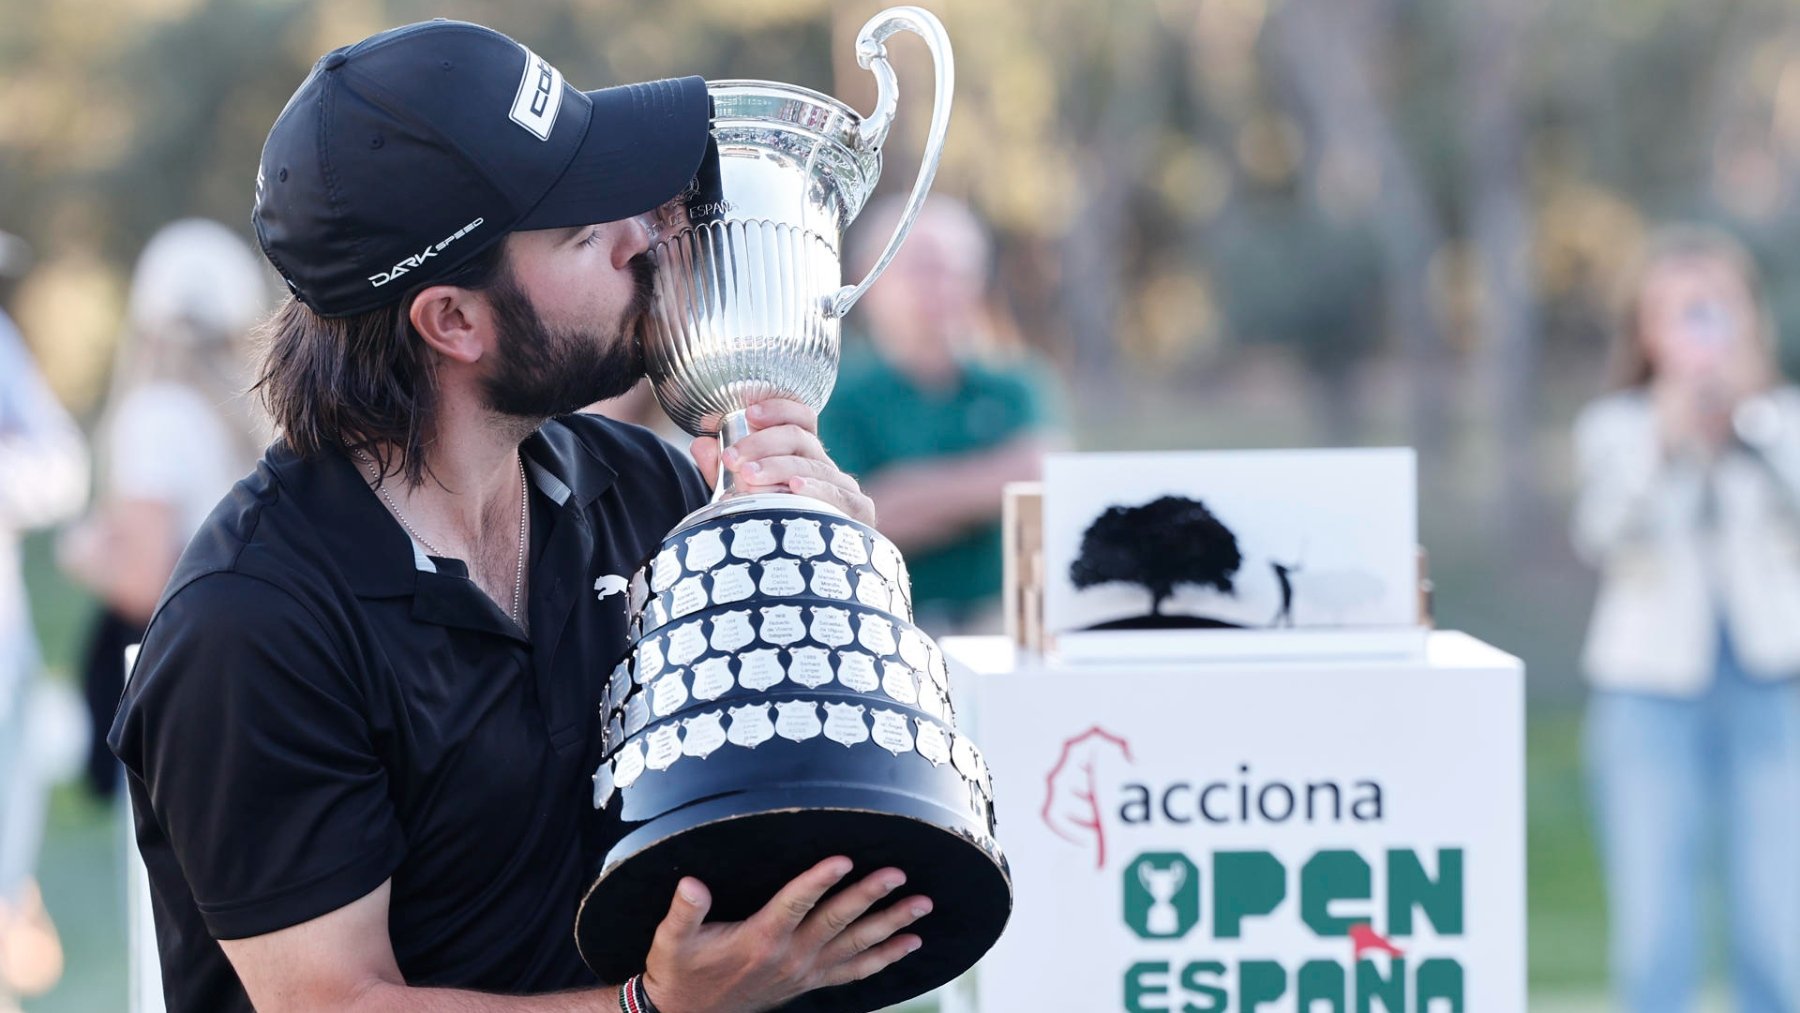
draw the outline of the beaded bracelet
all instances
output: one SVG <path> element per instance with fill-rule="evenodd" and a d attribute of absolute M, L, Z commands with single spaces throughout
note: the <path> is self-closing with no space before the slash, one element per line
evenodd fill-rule
<path fill-rule="evenodd" d="M 620 986 L 618 1000 L 621 1013 L 658 1013 L 655 1006 L 651 1003 L 643 982 L 642 974 L 632 977 Z"/>

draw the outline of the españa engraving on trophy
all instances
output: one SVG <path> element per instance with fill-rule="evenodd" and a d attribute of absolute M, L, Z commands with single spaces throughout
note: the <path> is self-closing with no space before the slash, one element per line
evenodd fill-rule
<path fill-rule="evenodd" d="M 761 609 L 763 619 L 759 634 L 761 640 L 765 643 L 784 646 L 803 639 L 806 635 L 806 629 L 801 620 L 801 611 L 799 606 L 769 606 Z"/>
<path fill-rule="evenodd" d="M 651 769 L 659 771 L 668 770 L 681 756 L 680 730 L 677 724 L 671 723 L 657 727 L 647 737 L 647 748 L 646 765 Z"/>
<path fill-rule="evenodd" d="M 667 656 L 668 663 L 676 665 L 688 665 L 705 653 L 707 641 L 700 622 L 696 620 L 678 628 L 669 636 Z"/>
<path fill-rule="evenodd" d="M 876 743 L 896 756 L 912 752 L 914 748 L 914 741 L 907 718 L 904 714 L 890 710 L 878 708 L 872 711 L 873 726 L 873 738 Z"/>
<path fill-rule="evenodd" d="M 684 561 L 689 571 L 696 573 L 705 572 L 724 560 L 726 552 L 720 530 L 716 528 L 708 528 L 700 531 L 691 537 L 687 543 Z"/>
<path fill-rule="evenodd" d="M 915 737 L 917 752 L 936 766 L 941 766 L 951 761 L 950 746 L 942 727 L 934 722 L 921 718 L 915 718 L 918 729 Z"/>
<path fill-rule="evenodd" d="M 868 614 L 859 616 L 858 640 L 865 647 L 879 655 L 885 656 L 894 653 L 897 646 L 894 639 L 892 621 L 884 617 Z"/>
<path fill-rule="evenodd" d="M 645 760 L 642 743 L 632 739 L 623 745 L 614 759 L 614 784 L 621 789 L 625 789 L 634 784 L 645 768 Z"/>
<path fill-rule="evenodd" d="M 853 526 L 846 524 L 832 524 L 831 553 L 847 564 L 860 565 L 868 563 L 869 559 L 862 533 Z"/>
<path fill-rule="evenodd" d="M 772 648 L 762 648 L 740 656 L 738 682 L 745 689 L 760 692 L 766 691 L 784 680 L 786 672 L 779 658 L 779 652 Z"/>
<path fill-rule="evenodd" d="M 824 562 L 815 562 L 813 566 L 813 574 L 811 585 L 813 592 L 819 596 L 841 600 L 851 598 L 853 591 L 849 581 L 847 568 L 842 563 Z"/>
<path fill-rule="evenodd" d="M 757 586 L 750 575 L 750 563 L 738 563 L 721 568 L 713 573 L 713 602 L 720 605 L 738 602 L 754 596 Z"/>
<path fill-rule="evenodd" d="M 882 689 L 891 698 L 897 702 L 910 706 L 916 706 L 919 699 L 914 674 L 902 664 L 888 661 L 883 663 Z"/>
<path fill-rule="evenodd" d="M 855 639 L 850 623 L 850 613 L 848 609 L 822 606 L 813 608 L 813 619 L 811 627 L 811 636 L 815 641 L 833 647 L 842 647 L 851 644 Z"/>
<path fill-rule="evenodd" d="M 689 696 L 682 670 L 674 669 L 662 676 L 651 686 L 652 710 L 656 717 L 665 717 L 676 712 L 688 700 Z"/>
<path fill-rule="evenodd" d="M 784 551 L 803 558 L 810 558 L 825 552 L 826 545 L 820 533 L 821 522 L 815 519 L 797 518 L 787 518 L 782 521 L 784 532 L 782 546 Z"/>
<path fill-rule="evenodd" d="M 737 746 L 752 749 L 774 737 L 775 731 L 771 721 L 768 704 L 754 704 L 746 706 L 729 708 L 730 722 L 727 735 L 728 741 Z"/>
<path fill-rule="evenodd" d="M 778 735 L 795 742 L 802 742 L 817 736 L 822 732 L 822 726 L 818 713 L 818 706 L 813 700 L 792 700 L 775 703 L 776 713 L 775 727 Z"/>
<path fill-rule="evenodd" d="M 704 759 L 723 745 L 728 739 L 722 722 L 724 713 L 716 711 L 709 711 L 683 720 L 683 754 Z"/>
<path fill-rule="evenodd" d="M 706 701 L 716 700 L 732 689 L 735 684 L 730 665 L 730 659 L 725 657 L 713 657 L 698 663 L 694 668 L 692 691 L 694 698 Z"/>
<path fill-rule="evenodd" d="M 750 519 L 730 526 L 732 531 L 731 555 L 739 559 L 755 561 L 776 550 L 777 544 L 772 532 L 773 519 Z"/>
<path fill-rule="evenodd" d="M 824 735 L 848 748 L 870 739 L 870 733 L 863 716 L 866 709 L 863 705 L 827 702 L 823 705 L 825 710 Z"/>
<path fill-rule="evenodd" d="M 838 667 L 838 681 L 847 687 L 861 693 L 872 693 L 880 687 L 880 678 L 877 672 L 875 659 L 869 655 L 858 651 L 844 651 L 839 654 Z"/>
<path fill-rule="evenodd" d="M 800 569 L 800 562 L 795 559 L 781 558 L 764 562 L 759 589 L 764 594 L 776 597 L 789 597 L 803 593 L 806 589 L 806 584 Z"/>
<path fill-rule="evenodd" d="M 834 680 L 834 673 L 830 663 L 830 654 L 826 649 L 818 647 L 798 647 L 790 650 L 789 679 L 810 689 L 815 689 Z"/>

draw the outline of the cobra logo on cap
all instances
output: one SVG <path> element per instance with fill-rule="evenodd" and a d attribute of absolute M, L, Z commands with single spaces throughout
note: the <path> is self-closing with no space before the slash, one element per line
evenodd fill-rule
<path fill-rule="evenodd" d="M 557 69 L 525 47 L 521 46 L 525 59 L 524 71 L 509 115 L 510 119 L 541 140 L 548 140 L 559 110 L 564 91 L 562 75 Z"/>

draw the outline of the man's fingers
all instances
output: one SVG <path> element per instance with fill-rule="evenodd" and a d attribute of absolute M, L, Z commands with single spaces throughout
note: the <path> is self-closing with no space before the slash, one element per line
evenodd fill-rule
<path fill-rule="evenodd" d="M 812 478 L 847 486 L 854 489 L 860 489 L 853 477 L 843 473 L 827 461 L 796 455 L 782 455 L 746 463 L 745 470 L 740 472 L 746 482 L 752 481 L 757 485 L 785 487 L 795 478 Z"/>
<path fill-rule="evenodd" d="M 868 978 L 920 948 L 923 943 L 919 936 L 911 934 L 896 936 L 881 944 L 862 953 L 850 960 L 824 970 L 818 987 L 829 987 Z"/>
<path fill-rule="evenodd" d="M 717 438 L 708 436 L 695 439 L 690 446 L 690 453 L 709 488 L 715 485 L 719 476 L 719 443 Z"/>
<path fill-rule="evenodd" d="M 817 432 L 818 416 L 814 410 L 800 402 L 784 398 L 770 398 L 750 406 L 747 410 L 747 418 L 753 428 L 762 429 L 785 425 L 793 425 L 812 432 Z"/>
<path fill-rule="evenodd" d="M 932 902 L 924 896 L 912 896 L 874 913 L 861 917 L 823 947 L 818 960 L 818 966 L 823 969 L 829 969 L 881 944 L 932 911 Z"/>
<path fill-rule="evenodd" d="M 829 946 L 842 934 L 853 926 L 877 903 L 905 882 L 905 874 L 897 868 L 884 868 L 867 876 L 821 905 L 807 919 L 798 934 L 798 942 L 815 951 Z M 870 940 L 870 945 L 880 940 Z"/>
<path fill-rule="evenodd" d="M 735 441 L 727 455 L 727 464 L 733 468 L 784 455 L 796 455 L 821 460 L 827 459 L 824 449 L 815 433 L 794 425 L 783 425 L 773 428 L 757 430 Z"/>
<path fill-rule="evenodd" d="M 787 884 L 751 920 L 761 921 L 786 935 L 798 928 L 826 893 L 849 873 L 853 864 L 850 859 L 842 856 L 835 856 L 820 862 Z"/>
<path fill-rule="evenodd" d="M 711 903 L 710 893 L 701 881 L 692 877 L 684 877 L 678 884 L 668 912 L 656 930 L 656 937 L 672 946 L 680 945 L 697 933 L 704 922 Z"/>

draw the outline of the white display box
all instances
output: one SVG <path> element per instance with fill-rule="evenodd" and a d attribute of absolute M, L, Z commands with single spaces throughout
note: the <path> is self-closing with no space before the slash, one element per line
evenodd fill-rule
<path fill-rule="evenodd" d="M 975 971 L 980 1007 L 985 1013 L 1242 1010 L 1248 1013 L 1514 1011 L 1525 1010 L 1523 667 L 1519 660 L 1463 634 L 1438 632 L 1417 659 L 1222 661 L 1178 666 L 1095 662 L 1052 670 L 999 638 L 946 638 L 962 720 L 993 769 L 1001 840 L 1013 872 L 1015 908 L 1006 933 Z"/>

